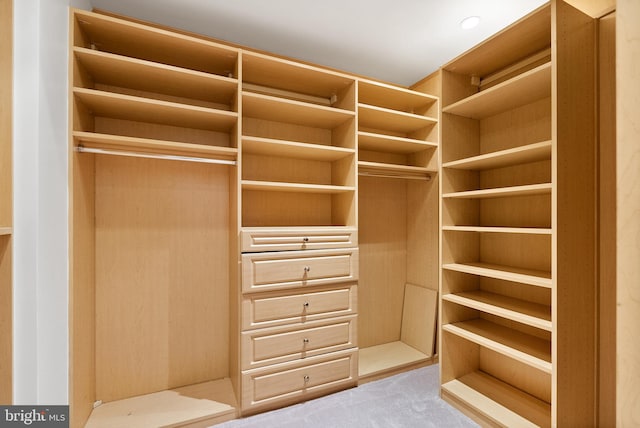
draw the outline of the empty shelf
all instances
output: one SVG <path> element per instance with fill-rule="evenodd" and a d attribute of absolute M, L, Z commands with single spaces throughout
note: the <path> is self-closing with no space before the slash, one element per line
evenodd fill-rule
<path fill-rule="evenodd" d="M 443 300 L 461 305 L 507 319 L 551 332 L 552 327 L 550 307 L 493 293 L 482 291 L 470 291 L 444 295 Z"/>
<path fill-rule="evenodd" d="M 551 235 L 553 229 L 547 228 L 519 227 L 500 227 L 478 226 L 444 226 L 441 228 L 445 231 L 472 232 L 485 233 L 497 233 L 520 234 Z"/>
<path fill-rule="evenodd" d="M 407 154 L 438 147 L 437 143 L 428 142 L 414 139 L 360 131 L 358 134 L 358 147 L 361 149 L 384 152 L 403 154 Z"/>
<path fill-rule="evenodd" d="M 487 189 L 446 193 L 441 196 L 444 198 L 478 199 L 507 197 L 526 196 L 544 194 L 551 194 L 552 183 L 543 183 L 541 184 L 537 184 L 518 186 Z"/>
<path fill-rule="evenodd" d="M 360 378 L 369 377 L 397 369 L 429 361 L 432 358 L 410 346 L 400 341 L 396 341 L 379 345 L 359 349 L 359 361 L 358 370 Z"/>
<path fill-rule="evenodd" d="M 484 170 L 525 163 L 543 160 L 551 158 L 551 141 L 546 141 L 533 144 L 467 158 L 449 162 L 443 163 L 443 167 L 448 168 L 468 170 Z"/>
<path fill-rule="evenodd" d="M 359 174 L 362 175 L 380 176 L 410 179 L 427 179 L 431 173 L 435 173 L 435 171 L 431 171 L 425 167 L 421 167 L 384 163 L 361 161 L 358 162 Z"/>
<path fill-rule="evenodd" d="M 547 427 L 551 425 L 551 410 L 549 404 L 482 372 L 472 372 L 461 377 L 445 383 L 442 386 L 443 395 L 459 400 L 468 407 L 499 426 L 514 427 Z"/>
<path fill-rule="evenodd" d="M 443 330 L 473 342 L 479 345 L 507 356 L 530 366 L 548 373 L 552 372 L 551 355 L 551 343 L 546 340 L 523 333 L 482 319 L 473 320 L 443 325 Z"/>
<path fill-rule="evenodd" d="M 444 269 L 503 280 L 515 282 L 548 288 L 552 287 L 551 272 L 517 268 L 509 266 L 498 265 L 483 263 L 449 263 L 442 265 Z"/>
<path fill-rule="evenodd" d="M 437 101 L 437 97 L 408 89 L 392 86 L 378 82 L 363 80 L 359 80 L 358 90 L 359 99 L 367 104 L 381 106 L 391 109 L 407 112 L 412 112 L 416 110 L 425 110 Z"/>
<path fill-rule="evenodd" d="M 246 153 L 273 156 L 288 157 L 300 159 L 306 159 L 324 161 L 333 161 L 341 159 L 349 155 L 355 154 L 355 149 L 316 144 L 305 143 L 250 136 L 242 136 L 242 150 Z"/>
<path fill-rule="evenodd" d="M 7 235 L 11 235 L 13 231 L 13 228 L 11 227 L 0 227 L 0 236 Z"/>
<path fill-rule="evenodd" d="M 527 71 L 508 80 L 443 108 L 443 112 L 476 119 L 486 118 L 511 109 L 520 106 L 551 96 L 551 63 L 549 62 Z"/>
<path fill-rule="evenodd" d="M 259 181 L 253 180 L 242 180 L 242 190 L 254 190 L 273 191 L 290 192 L 313 193 L 324 193 L 335 194 L 355 191 L 355 186 L 349 186 L 324 185 L 314 184 L 297 183 L 279 182 Z"/>
<path fill-rule="evenodd" d="M 358 104 L 359 123 L 360 127 L 363 127 L 401 133 L 411 133 L 426 127 L 437 123 L 437 119 L 425 116 L 393 110 L 365 104 Z"/>

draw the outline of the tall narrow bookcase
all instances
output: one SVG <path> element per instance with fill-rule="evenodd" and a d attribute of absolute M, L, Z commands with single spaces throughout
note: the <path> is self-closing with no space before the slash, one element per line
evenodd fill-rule
<path fill-rule="evenodd" d="M 596 297 L 595 236 L 594 20 L 561 1 L 552 1 L 446 65 L 442 68 L 441 311 L 441 396 L 475 418 L 489 424 L 503 426 L 591 426 L 595 420 L 595 301 Z"/>
<path fill-rule="evenodd" d="M 12 351 L 13 347 L 12 314 L 12 290 L 13 286 L 12 275 L 13 196 L 12 149 L 12 103 L 13 81 L 12 77 L 13 57 L 13 0 L 0 0 L 0 404 L 12 404 Z"/>

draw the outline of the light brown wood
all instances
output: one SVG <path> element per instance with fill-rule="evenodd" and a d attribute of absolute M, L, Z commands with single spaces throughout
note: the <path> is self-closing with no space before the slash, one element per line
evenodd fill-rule
<path fill-rule="evenodd" d="M 396 373 L 398 369 L 408 369 L 431 361 L 429 356 L 401 341 L 395 341 L 359 349 L 359 374 L 360 380 L 365 382 L 382 374 Z"/>
<path fill-rule="evenodd" d="M 636 18 L 640 13 L 640 4 L 632 0 L 618 0 L 616 14 L 616 131 L 617 135 L 616 148 L 616 191 L 618 208 L 616 214 L 617 255 L 616 268 L 617 289 L 616 372 L 616 426 L 633 426 L 639 424 L 640 370 L 639 361 L 640 357 L 638 341 L 632 339 L 632 332 L 636 331 L 640 322 L 640 304 L 637 297 L 640 284 L 640 246 L 638 242 L 640 231 L 640 222 L 638 218 L 640 199 L 638 192 L 640 179 L 640 167 L 638 163 L 640 150 L 639 128 L 637 114 L 640 100 L 638 78 L 639 28 L 636 23 Z"/>
<path fill-rule="evenodd" d="M 292 361 L 300 360 L 341 350 L 357 347 L 357 328 L 356 315 L 345 317 L 339 317 L 328 319 L 246 331 L 242 332 L 242 369 L 247 370 Z"/>
<path fill-rule="evenodd" d="M 335 161 L 354 153 L 354 150 L 340 147 L 325 146 L 321 145 L 279 140 L 268 138 L 249 136 L 244 136 L 242 141 L 243 153 L 275 156 L 300 159 L 307 159 L 323 161 Z"/>
<path fill-rule="evenodd" d="M 13 149 L 13 113 L 13 0 L 1 0 L 0 5 L 0 228 L 4 231 L 0 235 L 0 403 L 8 405 L 13 403 L 13 291 L 12 258 L 13 194 Z"/>
<path fill-rule="evenodd" d="M 437 108 L 438 97 L 417 91 L 370 80 L 358 79 L 358 97 L 359 103 L 384 107 L 390 109 L 409 113 L 413 113 L 430 117 L 437 117 L 438 113 Z"/>
<path fill-rule="evenodd" d="M 243 228 L 241 232 L 242 252 L 297 250 L 340 248 L 358 247 L 357 228 L 351 227 L 298 228 L 289 227 L 285 229 L 255 228 Z"/>
<path fill-rule="evenodd" d="M 497 168 L 516 164 L 532 162 L 545 159 L 550 159 L 551 155 L 551 141 L 545 141 L 528 145 L 486 154 L 460 160 L 445 163 L 442 167 L 459 169 L 480 170 Z"/>
<path fill-rule="evenodd" d="M 228 374 L 228 238 L 229 207 L 226 202 L 229 188 L 227 167 L 155 160 L 97 156 L 95 181 L 96 195 L 96 398 L 105 402 L 223 377 Z M 193 329 L 198 325 L 211 325 L 214 329 Z"/>
<path fill-rule="evenodd" d="M 438 295 L 436 291 L 410 284 L 406 284 L 405 288 L 401 334 L 400 338 L 402 342 L 418 350 L 424 354 L 430 357 L 434 354 Z"/>
<path fill-rule="evenodd" d="M 130 398 L 100 405 L 93 412 L 86 425 L 87 428 L 110 428 L 116 426 L 124 426 L 135 428 L 154 426 L 167 428 L 172 427 L 194 426 L 196 423 L 203 427 L 231 420 L 237 418 L 236 403 L 229 378 L 203 383 L 186 387 L 178 388 Z"/>
<path fill-rule="evenodd" d="M 469 198 L 473 199 L 488 198 L 496 198 L 508 196 L 523 196 L 543 194 L 551 192 L 552 187 L 551 183 L 546 183 L 542 184 L 515 186 L 511 187 L 477 190 L 442 194 L 443 198 Z"/>
<path fill-rule="evenodd" d="M 360 103 L 358 107 L 359 123 L 361 128 L 374 129 L 382 129 L 394 132 L 398 135 L 407 137 L 421 129 L 432 125 L 436 123 L 438 119 L 400 111 L 377 106 Z"/>

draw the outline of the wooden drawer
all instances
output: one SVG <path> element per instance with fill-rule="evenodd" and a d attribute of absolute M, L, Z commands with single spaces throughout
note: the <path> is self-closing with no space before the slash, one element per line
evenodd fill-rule
<path fill-rule="evenodd" d="M 301 359 L 357 346 L 357 316 L 340 317 L 342 318 L 324 320 L 303 324 L 242 332 L 242 369 L 245 370 L 268 365 Z"/>
<path fill-rule="evenodd" d="M 243 297 L 242 306 L 242 329 L 246 330 L 295 323 L 304 323 L 330 317 L 349 315 L 357 313 L 357 287 L 355 283 L 345 285 L 339 288 L 325 289 L 296 294 L 281 292 L 271 293 L 264 295 L 248 294 Z"/>
<path fill-rule="evenodd" d="M 260 410 L 282 406 L 313 398 L 355 385 L 357 381 L 357 349 L 350 349 L 290 363 L 286 363 L 242 372 L 242 405 L 243 415 Z"/>
<path fill-rule="evenodd" d="M 242 255 L 242 289 L 243 293 L 303 287 L 353 281 L 358 279 L 358 249 L 354 248 L 344 249 L 297 251 L 290 251 L 263 253 L 251 253 Z"/>
<path fill-rule="evenodd" d="M 292 250 L 305 250 L 339 248 L 348 248 L 357 247 L 357 229 L 349 227 L 328 227 L 312 228 L 283 228 L 279 230 L 272 228 L 246 228 L 241 231 L 241 252 L 250 252 L 279 251 Z"/>

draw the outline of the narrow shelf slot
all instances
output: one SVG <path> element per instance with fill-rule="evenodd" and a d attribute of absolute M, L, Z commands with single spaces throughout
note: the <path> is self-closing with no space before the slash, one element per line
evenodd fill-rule
<path fill-rule="evenodd" d="M 422 167 L 383 163 L 376 162 L 358 161 L 359 175 L 383 176 L 393 178 L 416 179 L 421 179 L 428 180 L 434 171 L 430 171 L 427 167 Z"/>
<path fill-rule="evenodd" d="M 443 113 L 448 113 L 475 119 L 483 119 L 511 109 L 515 107 L 527 104 L 551 96 L 551 63 L 548 62 L 483 91 L 461 100 L 442 109 Z"/>
<path fill-rule="evenodd" d="M 426 110 L 438 101 L 437 97 L 408 89 L 393 86 L 378 82 L 363 80 L 359 80 L 358 93 L 359 98 L 363 103 L 406 112 L 413 112 L 417 110 Z"/>
<path fill-rule="evenodd" d="M 484 170 L 525 163 L 543 160 L 551 158 L 551 149 L 552 145 L 551 141 L 546 141 L 528 145 L 481 155 L 449 162 L 443 163 L 443 167 L 447 168 L 467 170 Z"/>
<path fill-rule="evenodd" d="M 550 307 L 484 291 L 469 291 L 452 294 L 447 294 L 443 296 L 443 300 L 464 306 L 524 324 L 544 330 L 548 331 L 552 331 L 551 312 Z"/>
<path fill-rule="evenodd" d="M 552 288 L 552 281 L 550 272 L 516 268 L 508 266 L 498 265 L 483 263 L 449 263 L 443 265 L 443 269 L 503 280 L 548 288 Z"/>
<path fill-rule="evenodd" d="M 546 340 L 523 333 L 482 319 L 473 320 L 444 325 L 443 330 L 514 359 L 546 373 L 552 373 L 551 352 L 551 343 Z"/>
<path fill-rule="evenodd" d="M 358 147 L 362 149 L 385 152 L 404 154 L 414 153 L 422 150 L 438 148 L 438 144 L 430 142 L 408 138 L 372 133 L 370 132 L 358 131 Z"/>
<path fill-rule="evenodd" d="M 393 110 L 385 108 L 364 104 L 358 104 L 359 123 L 360 127 L 363 127 L 401 133 L 411 133 L 431 125 L 437 123 L 437 119 L 425 116 Z"/>
<path fill-rule="evenodd" d="M 273 156 L 288 157 L 292 158 L 325 161 L 333 161 L 338 160 L 355 153 L 355 149 L 316 144 L 305 143 L 268 138 L 248 136 L 242 136 L 242 150 L 246 153 Z"/>
<path fill-rule="evenodd" d="M 550 235 L 552 234 L 552 229 L 548 228 L 518 227 L 500 227 L 478 226 L 443 226 L 442 231 L 466 232 L 489 233 L 521 234 Z"/>
<path fill-rule="evenodd" d="M 250 180 L 242 180 L 242 190 L 249 190 L 277 191 L 286 192 L 319 193 L 337 194 L 351 192 L 355 191 L 355 186 L 349 186 L 322 185 L 312 184 L 279 182 L 273 182 Z"/>
<path fill-rule="evenodd" d="M 551 423 L 551 405 L 482 372 L 471 372 L 457 379 L 442 384 L 443 393 L 462 402 L 464 406 L 472 409 L 499 426 L 514 427 L 549 427 Z"/>
<path fill-rule="evenodd" d="M 238 79 L 224 77 L 216 75 L 138 59 L 125 57 L 118 55 L 74 46 L 74 53 L 77 60 L 90 74 L 94 82 L 146 91 L 219 103 L 231 106 L 234 96 L 238 89 Z"/>
<path fill-rule="evenodd" d="M 535 195 L 544 194 L 550 194 L 552 189 L 552 183 L 543 183 L 541 184 L 537 184 L 518 186 L 476 190 L 448 193 L 442 194 L 442 198 L 478 199 L 508 197 Z"/>
<path fill-rule="evenodd" d="M 318 105 L 292 100 L 284 99 L 267 95 L 247 92 L 243 92 L 242 96 L 243 100 L 243 115 L 249 117 L 294 124 L 314 127 L 331 129 L 336 127 L 355 117 L 355 113 L 352 111 Z"/>
<path fill-rule="evenodd" d="M 235 160 L 237 157 L 237 149 L 233 148 L 195 144 L 132 137 L 77 131 L 73 131 L 73 137 L 76 142 L 76 146 L 81 145 L 88 148 L 106 149 L 108 150 L 137 151 L 145 153 L 151 153 L 181 156 L 194 156 L 211 159 Z"/>
<path fill-rule="evenodd" d="M 86 106 L 94 115 L 98 116 L 144 122 L 163 124 L 200 129 L 229 132 L 237 121 L 237 113 L 232 112 L 157 100 L 76 87 L 73 91 L 76 98 Z"/>
<path fill-rule="evenodd" d="M 124 426 L 132 428 L 155 426 L 181 426 L 193 423 L 198 423 L 203 426 L 208 426 L 237 418 L 237 406 L 230 379 L 223 379 L 125 399 L 102 404 L 94 409 L 86 424 L 86 428 L 109 428 L 117 426 Z"/>

